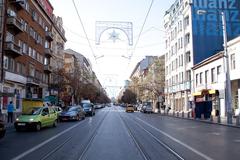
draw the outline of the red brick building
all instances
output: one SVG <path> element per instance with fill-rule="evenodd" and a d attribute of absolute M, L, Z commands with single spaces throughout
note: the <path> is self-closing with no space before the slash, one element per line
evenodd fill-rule
<path fill-rule="evenodd" d="M 51 72 L 50 60 L 52 56 L 51 43 L 53 40 L 52 29 L 53 23 L 52 19 L 53 13 L 53 8 L 48 0 L 9 0 L 3 5 L 2 12 L 4 17 L 2 22 L 3 28 L 2 33 L 3 46 L 2 50 L 3 56 L 3 79 L 1 96 L 2 95 L 1 101 L 3 110 L 6 109 L 6 106 L 10 100 L 14 101 L 17 111 L 21 111 L 22 100 L 41 100 L 49 94 L 48 87 L 50 74 Z"/>

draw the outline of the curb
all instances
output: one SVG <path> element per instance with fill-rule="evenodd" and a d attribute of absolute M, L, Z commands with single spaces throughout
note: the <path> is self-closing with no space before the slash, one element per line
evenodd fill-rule
<path fill-rule="evenodd" d="M 181 119 L 190 120 L 192 121 L 205 123 L 212 124 L 220 125 L 234 128 L 238 128 L 239 130 L 240 126 L 239 124 L 239 126 L 235 125 L 231 124 L 233 125 L 227 124 L 214 122 L 202 120 L 192 119 L 191 118 L 179 117 L 170 115 L 166 115 L 165 113 L 165 115 L 161 114 L 161 115 L 169 117 Z"/>

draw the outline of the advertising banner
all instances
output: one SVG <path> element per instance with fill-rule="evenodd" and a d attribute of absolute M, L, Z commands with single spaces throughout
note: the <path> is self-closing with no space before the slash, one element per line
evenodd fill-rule
<path fill-rule="evenodd" d="M 240 0 L 193 0 L 192 10 L 193 16 L 192 20 L 193 30 L 193 36 L 194 64 L 196 64 L 216 53 L 223 50 L 223 36 L 222 17 L 221 12 L 224 12 L 226 18 L 227 30 L 228 40 L 235 38 L 240 35 Z M 199 14 L 199 11 L 205 11 L 205 14 Z"/>

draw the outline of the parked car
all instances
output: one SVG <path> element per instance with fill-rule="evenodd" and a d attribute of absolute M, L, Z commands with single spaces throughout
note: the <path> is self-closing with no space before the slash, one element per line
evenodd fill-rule
<path fill-rule="evenodd" d="M 80 106 L 70 106 L 68 107 L 60 113 L 59 118 L 60 121 L 75 120 L 85 119 L 85 113 L 82 107 Z"/>
<path fill-rule="evenodd" d="M 57 114 L 57 118 L 59 122 L 59 115 L 62 113 L 63 109 L 62 108 L 58 106 L 54 106 L 53 108 Z"/>
<path fill-rule="evenodd" d="M 5 134 L 6 130 L 5 126 L 3 121 L 0 120 L 0 138 L 3 138 Z"/>
<path fill-rule="evenodd" d="M 134 106 L 130 104 L 128 106 L 127 104 L 126 111 L 127 112 L 134 112 Z"/>
<path fill-rule="evenodd" d="M 142 107 L 141 111 L 145 113 L 153 113 L 152 103 L 150 102 L 144 102 L 142 106 Z"/>
<path fill-rule="evenodd" d="M 97 109 L 103 108 L 103 105 L 101 104 L 96 104 L 95 103 L 94 108 Z"/>
<path fill-rule="evenodd" d="M 31 113 L 22 115 L 17 118 L 15 123 L 14 124 L 16 131 L 18 131 L 23 128 L 33 128 L 38 131 L 41 130 L 42 127 L 52 126 L 56 127 L 57 125 L 57 114 L 53 108 L 47 106 L 45 107 L 34 107 L 31 112 Z"/>
<path fill-rule="evenodd" d="M 93 104 L 91 103 L 81 103 L 81 107 L 82 106 L 84 111 L 87 115 L 94 116 L 95 114 L 95 109 Z"/>

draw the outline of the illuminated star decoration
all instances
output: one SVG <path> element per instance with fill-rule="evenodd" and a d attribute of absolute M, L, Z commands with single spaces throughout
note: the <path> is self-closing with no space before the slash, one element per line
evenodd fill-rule
<path fill-rule="evenodd" d="M 117 32 L 114 30 L 110 33 L 108 34 L 110 35 L 109 39 L 113 40 L 114 44 L 116 41 L 117 39 L 118 41 L 119 37 L 119 33 L 115 33 Z"/>

